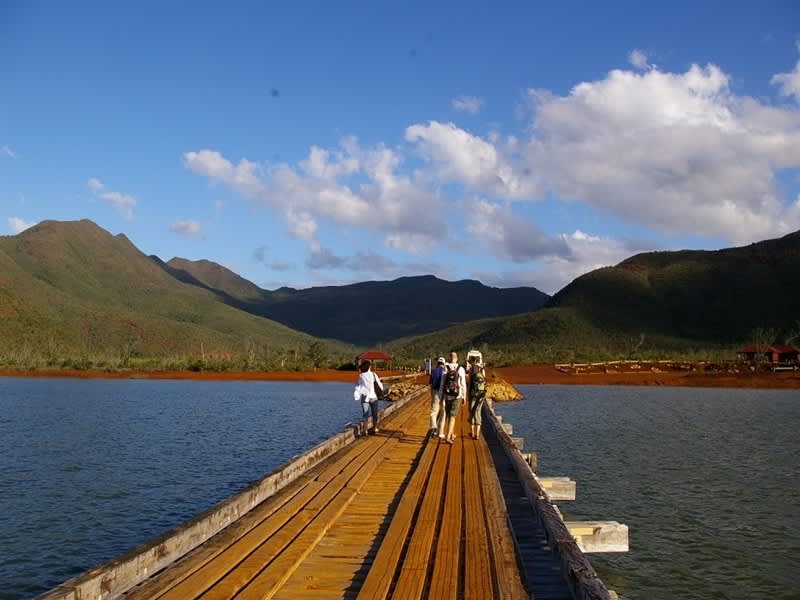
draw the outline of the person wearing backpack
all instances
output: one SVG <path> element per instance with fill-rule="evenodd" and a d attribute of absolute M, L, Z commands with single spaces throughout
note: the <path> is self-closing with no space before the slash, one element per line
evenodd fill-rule
<path fill-rule="evenodd" d="M 477 440 L 480 436 L 480 430 L 482 422 L 482 408 L 486 395 L 486 378 L 485 369 L 483 364 L 477 356 L 469 359 L 468 373 L 469 381 L 468 385 L 469 407 L 470 407 L 469 420 L 471 428 L 471 437 Z"/>
<path fill-rule="evenodd" d="M 455 439 L 454 428 L 460 405 L 466 402 L 466 384 L 465 369 L 458 364 L 458 356 L 456 352 L 450 352 L 450 362 L 445 364 L 445 369 L 440 386 L 440 392 L 445 404 L 445 412 L 447 419 L 447 431 L 446 438 L 441 432 L 439 436 L 441 440 L 443 437 L 447 443 L 453 444 Z"/>
<path fill-rule="evenodd" d="M 368 360 L 363 360 L 359 367 L 360 373 L 359 378 L 354 390 L 354 399 L 361 402 L 363 421 L 363 431 L 368 433 L 369 418 L 371 412 L 374 433 L 378 433 L 378 391 L 382 392 L 384 389 L 383 383 L 375 372 L 371 370 L 371 362 Z"/>
<path fill-rule="evenodd" d="M 445 361 L 444 357 L 438 357 L 436 368 L 431 372 L 429 380 L 431 396 L 430 427 L 430 434 L 432 437 L 438 433 L 440 437 L 444 438 L 445 416 L 445 409 L 441 394 L 441 381 L 445 371 Z"/>

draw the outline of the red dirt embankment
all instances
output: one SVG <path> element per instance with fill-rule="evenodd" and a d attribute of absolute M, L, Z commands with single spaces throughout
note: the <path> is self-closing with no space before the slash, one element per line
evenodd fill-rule
<path fill-rule="evenodd" d="M 800 388 L 800 371 L 782 371 L 771 373 L 754 373 L 747 371 L 732 373 L 726 371 L 714 372 L 683 370 L 663 370 L 653 371 L 649 369 L 636 371 L 628 370 L 589 370 L 581 372 L 562 371 L 551 365 L 533 365 L 527 366 L 497 368 L 493 370 L 501 377 L 512 384 L 552 384 L 674 386 L 700 387 L 761 388 Z"/>
<path fill-rule="evenodd" d="M 684 370 L 659 370 L 644 369 L 633 371 L 622 367 L 618 369 L 590 370 L 579 372 L 559 370 L 551 364 L 496 368 L 489 367 L 490 373 L 494 373 L 511 384 L 624 385 L 754 388 L 779 388 L 800 389 L 800 371 L 781 371 L 773 373 L 753 373 L 745 370 L 735 373 L 725 371 L 711 372 Z M 6 369 L 0 371 L 0 376 L 33 377 L 60 377 L 126 379 L 136 378 L 157 379 L 212 380 L 331 381 L 355 383 L 357 372 L 320 369 L 313 371 L 227 372 L 153 371 L 50 370 L 18 370 Z M 379 371 L 382 377 L 408 374 L 401 371 Z M 419 382 L 424 382 L 426 378 L 420 374 Z"/>
<path fill-rule="evenodd" d="M 282 381 L 338 381 L 355 383 L 358 378 L 358 373 L 354 371 L 342 371 L 330 369 L 320 369 L 313 371 L 226 371 L 222 372 L 206 371 L 153 371 L 131 370 L 108 371 L 98 370 L 69 370 L 47 369 L 26 370 L 0 369 L 0 376 L 25 377 L 52 377 L 122 379 L 166 379 L 189 380 L 259 380 Z M 408 374 L 400 371 L 379 371 L 380 377 L 385 377 Z"/>

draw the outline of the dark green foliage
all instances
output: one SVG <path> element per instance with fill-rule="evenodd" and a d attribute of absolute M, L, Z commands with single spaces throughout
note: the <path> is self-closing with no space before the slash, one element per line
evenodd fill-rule
<path fill-rule="evenodd" d="M 305 348 L 316 342 L 326 348 L 315 350 L 315 359 L 326 353 L 354 354 L 344 343 L 324 342 L 265 318 L 243 312 L 220 301 L 214 292 L 181 282 L 151 258 L 138 251 L 124 235 L 113 236 L 90 221 L 75 222 L 44 222 L 14 237 L 0 237 L 0 362 L 13 365 L 85 368 L 102 366 L 134 368 L 136 358 L 156 359 L 160 366 L 174 364 L 198 369 L 219 368 L 229 365 L 257 368 L 269 365 L 301 367 L 311 363 Z"/>
<path fill-rule="evenodd" d="M 752 332 L 769 330 L 776 343 L 800 340 L 800 231 L 775 240 L 717 251 L 654 252 L 636 255 L 615 266 L 596 270 L 579 277 L 550 299 L 545 307 L 534 312 L 505 318 L 476 321 L 448 328 L 435 334 L 400 340 L 390 345 L 390 349 L 402 357 L 433 356 L 455 349 L 463 352 L 472 347 L 481 349 L 493 365 L 545 362 L 587 361 L 626 358 L 735 358 L 737 346 L 754 341 Z"/>
<path fill-rule="evenodd" d="M 536 310 L 550 297 L 534 288 L 493 289 L 473 280 L 447 282 L 432 276 L 405 277 L 392 281 L 364 282 L 350 285 L 318 287 L 300 290 L 285 287 L 274 291 L 261 290 L 223 267 L 207 261 L 193 262 L 174 258 L 164 266 L 182 280 L 212 291 L 224 302 L 246 311 L 263 316 L 317 337 L 334 339 L 365 346 L 378 344 L 402 337 L 435 331 L 449 325 L 484 317 L 504 316 Z"/>
<path fill-rule="evenodd" d="M 333 338 L 358 342 L 362 347 L 379 343 L 395 356 L 395 365 L 418 366 L 422 359 L 477 347 L 494 366 L 538 362 L 590 361 L 623 358 L 733 358 L 738 344 L 764 341 L 797 344 L 800 339 L 800 232 L 744 247 L 713 251 L 654 252 L 636 255 L 613 267 L 598 269 L 576 279 L 538 309 L 549 297 L 532 288 L 500 290 L 472 281 L 446 282 L 431 276 L 402 278 L 391 282 L 368 282 L 346 286 L 265 291 L 213 262 L 174 259 L 167 263 L 141 253 L 124 235 L 113 236 L 89 221 L 63 222 L 46 221 L 16 236 L 0 238 L 0 366 L 71 368 L 187 369 L 209 371 L 232 369 L 307 369 L 324 366 L 352 369 L 356 348 Z"/>

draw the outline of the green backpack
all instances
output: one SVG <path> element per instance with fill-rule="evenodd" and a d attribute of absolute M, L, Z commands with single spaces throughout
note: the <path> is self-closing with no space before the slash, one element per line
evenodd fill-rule
<path fill-rule="evenodd" d="M 486 393 L 486 379 L 484 369 L 481 368 L 474 371 L 471 376 L 471 392 L 474 397 L 483 397 Z"/>

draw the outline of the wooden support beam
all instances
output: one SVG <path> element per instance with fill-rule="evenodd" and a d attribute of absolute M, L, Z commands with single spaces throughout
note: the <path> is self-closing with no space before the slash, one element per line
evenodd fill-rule
<path fill-rule="evenodd" d="M 628 527 L 615 521 L 564 521 L 565 524 L 582 552 L 586 553 L 609 552 L 625 552 L 629 551 Z"/>
<path fill-rule="evenodd" d="M 538 481 L 547 494 L 551 501 L 558 501 L 567 500 L 565 501 L 575 500 L 576 496 L 576 482 L 567 477 L 537 477 Z"/>

